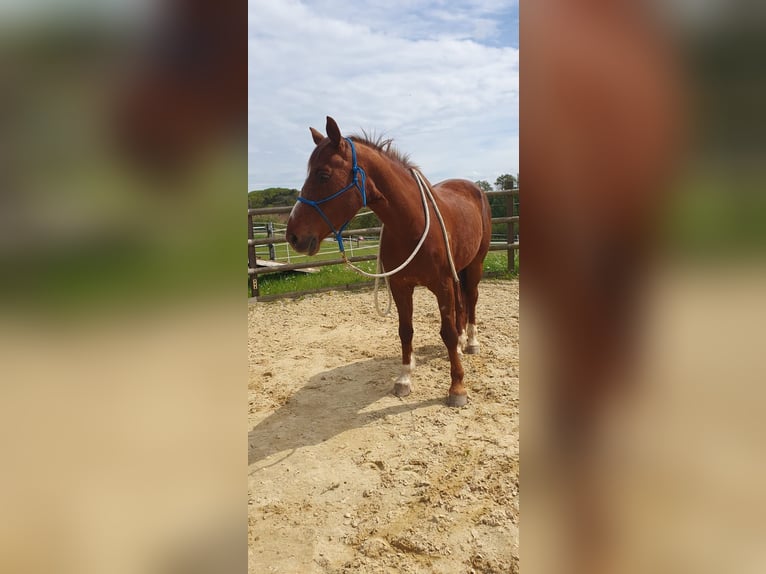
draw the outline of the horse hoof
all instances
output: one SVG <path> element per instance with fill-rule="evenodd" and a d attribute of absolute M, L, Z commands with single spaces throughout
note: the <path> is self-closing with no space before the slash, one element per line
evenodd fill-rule
<path fill-rule="evenodd" d="M 467 394 L 458 395 L 456 394 L 449 394 L 448 396 L 447 405 L 451 407 L 464 407 L 467 403 Z"/>
<path fill-rule="evenodd" d="M 411 391 L 411 385 L 407 385 L 398 383 L 396 383 L 393 390 L 393 394 L 398 397 L 402 398 L 410 395 Z"/>
<path fill-rule="evenodd" d="M 478 354 L 480 350 L 480 346 L 478 345 L 468 345 L 465 349 L 465 353 L 468 354 Z"/>

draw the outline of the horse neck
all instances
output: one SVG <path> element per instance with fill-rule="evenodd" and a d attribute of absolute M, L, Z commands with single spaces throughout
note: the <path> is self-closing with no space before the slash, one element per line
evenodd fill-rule
<path fill-rule="evenodd" d="M 384 225 L 395 225 L 419 234 L 422 230 L 424 216 L 420 191 L 410 169 L 398 162 L 374 150 L 365 149 L 360 155 L 360 163 L 365 170 L 368 180 L 377 191 L 379 196 L 373 197 L 369 203 L 370 209 L 376 213 Z"/>

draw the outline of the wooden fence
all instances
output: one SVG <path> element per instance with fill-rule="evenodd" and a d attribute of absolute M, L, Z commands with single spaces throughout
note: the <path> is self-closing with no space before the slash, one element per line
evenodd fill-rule
<path fill-rule="evenodd" d="M 315 260 L 303 263 L 288 263 L 277 266 L 261 266 L 257 265 L 255 246 L 268 245 L 271 252 L 276 244 L 285 243 L 285 238 L 278 237 L 255 238 L 253 216 L 284 214 L 290 213 L 294 206 L 248 209 L 248 284 L 257 300 L 264 301 L 276 298 L 293 296 L 332 290 L 361 288 L 371 286 L 373 282 L 363 282 L 298 293 L 288 293 L 266 297 L 260 296 L 258 282 L 259 275 L 344 264 L 343 259 Z M 519 245 L 517 238 L 519 226 L 518 203 L 519 189 L 486 192 L 488 197 L 499 196 L 507 197 L 507 216 L 492 218 L 492 224 L 507 224 L 506 238 L 504 242 L 491 242 L 490 251 L 507 251 L 509 273 L 515 269 L 515 260 Z M 362 236 L 380 233 L 381 227 L 345 230 L 342 237 Z M 377 255 L 350 256 L 347 260 L 353 263 L 377 259 Z M 494 274 L 484 274 L 489 277 Z"/>

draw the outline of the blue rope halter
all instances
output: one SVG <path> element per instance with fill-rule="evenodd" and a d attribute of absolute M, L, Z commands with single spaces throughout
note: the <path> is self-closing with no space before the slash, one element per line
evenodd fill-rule
<path fill-rule="evenodd" d="M 319 206 L 334 199 L 354 187 L 360 191 L 363 202 L 363 207 L 367 205 L 366 192 L 366 174 L 362 167 L 358 167 L 355 148 L 351 138 L 343 138 L 350 144 L 352 153 L 352 172 L 353 178 L 351 182 L 339 191 L 325 198 L 315 201 L 298 196 L 297 201 L 308 205 L 315 209 L 328 225 L 338 244 L 340 252 L 345 256 L 345 252 L 342 237 L 342 233 L 350 222 L 351 218 L 337 230 L 333 226 L 329 219 Z"/>

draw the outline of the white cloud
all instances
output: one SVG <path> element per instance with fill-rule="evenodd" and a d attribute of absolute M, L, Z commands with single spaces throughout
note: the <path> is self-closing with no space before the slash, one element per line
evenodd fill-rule
<path fill-rule="evenodd" d="M 394 0 L 386 4 L 386 12 L 358 2 L 351 4 L 327 0 L 306 4 L 293 0 L 281 1 L 249 0 L 249 189 L 276 186 L 300 187 L 305 173 L 305 164 L 313 146 L 308 131 L 309 124 L 323 131 L 325 115 L 332 115 L 346 134 L 364 129 L 386 133 L 423 168 L 425 174 L 434 181 L 449 177 L 493 180 L 502 173 L 516 173 L 518 166 L 518 49 L 490 43 L 498 24 L 491 14 L 500 7 L 498 2 L 475 2 L 450 3 Z"/>

